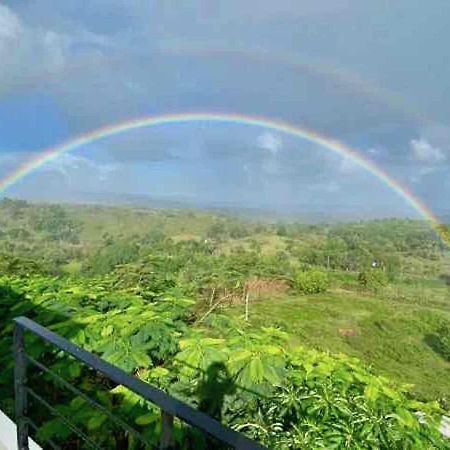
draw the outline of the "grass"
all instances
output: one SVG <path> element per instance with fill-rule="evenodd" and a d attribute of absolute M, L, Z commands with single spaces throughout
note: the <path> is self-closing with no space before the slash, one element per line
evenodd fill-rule
<path fill-rule="evenodd" d="M 252 251 L 252 243 L 258 243 L 261 255 L 274 255 L 285 250 L 286 246 L 283 238 L 276 235 L 264 234 L 258 234 L 254 236 L 237 239 L 228 239 L 225 241 L 220 243 L 219 248 L 220 252 L 224 254 L 230 254 L 234 250 L 241 248 L 247 251 Z"/>
<path fill-rule="evenodd" d="M 298 343 L 334 353 L 344 353 L 358 357 L 377 372 L 404 383 L 413 385 L 412 392 L 420 398 L 425 400 L 442 399 L 448 404 L 450 389 L 450 363 L 446 361 L 429 346 L 442 318 L 450 319 L 450 300 L 447 293 L 447 302 L 436 302 L 440 308 L 426 306 L 406 301 L 385 300 L 382 295 L 369 295 L 340 289 L 323 294 L 269 299 L 252 304 L 250 308 L 250 326 L 261 326 L 276 325 L 289 332 L 293 337 L 293 344 Z M 243 306 L 233 307 L 229 313 L 238 317 L 243 316 Z"/>
<path fill-rule="evenodd" d="M 131 207 L 127 208 L 122 208 L 95 206 L 71 206 L 67 208 L 83 225 L 81 241 L 99 241 L 104 234 L 108 233 L 114 236 L 122 235 L 123 236 L 142 235 L 152 231 L 162 231 L 169 236 L 188 234 L 192 236 L 199 236 L 204 235 L 209 226 L 214 222 L 214 216 L 201 211 L 177 210 L 139 209 Z"/>

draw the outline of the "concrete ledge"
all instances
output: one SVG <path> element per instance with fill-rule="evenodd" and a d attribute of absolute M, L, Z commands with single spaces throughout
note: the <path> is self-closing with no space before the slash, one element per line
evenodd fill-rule
<path fill-rule="evenodd" d="M 450 417 L 444 416 L 443 415 L 440 430 L 441 434 L 444 436 L 448 438 L 450 438 Z"/>
<path fill-rule="evenodd" d="M 17 450 L 16 426 L 14 422 L 2 412 L 0 410 L 0 450 Z M 29 439 L 29 446 L 30 450 L 43 450 L 31 439 Z"/>

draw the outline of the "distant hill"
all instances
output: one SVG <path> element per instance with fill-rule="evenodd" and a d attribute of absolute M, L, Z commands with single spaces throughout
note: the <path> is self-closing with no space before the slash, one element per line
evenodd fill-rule
<path fill-rule="evenodd" d="M 273 221 L 299 221 L 305 223 L 319 223 L 339 221 L 343 222 L 361 220 L 381 219 L 394 217 L 420 219 L 417 215 L 409 216 L 395 209 L 386 210 L 386 205 L 368 204 L 364 206 L 358 205 L 351 206 L 337 205 L 318 205 L 313 207 L 309 204 L 298 204 L 294 206 L 285 204 L 281 198 L 278 205 L 259 203 L 255 203 L 244 206 L 235 201 L 214 200 L 210 201 L 180 194 L 161 196 L 121 193 L 110 193 L 72 192 L 70 197 L 59 198 L 57 192 L 39 192 L 26 200 L 39 201 L 112 206 L 130 206 L 150 208 L 167 208 L 188 209 L 192 208 L 244 217 L 248 219 L 255 219 Z M 450 222 L 450 211 L 445 216 L 445 223 Z"/>

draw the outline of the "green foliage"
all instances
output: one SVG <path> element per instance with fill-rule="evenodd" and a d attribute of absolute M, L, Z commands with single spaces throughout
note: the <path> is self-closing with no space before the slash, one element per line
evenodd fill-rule
<path fill-rule="evenodd" d="M 29 258 L 2 254 L 0 256 L 0 273 L 5 274 L 13 274 L 21 276 L 26 276 L 32 274 L 38 274 L 42 273 L 42 267 L 35 261 Z"/>
<path fill-rule="evenodd" d="M 360 285 L 367 289 L 373 290 L 377 290 L 387 285 L 388 283 L 388 279 L 386 275 L 382 270 L 378 269 L 369 269 L 359 273 L 358 278 Z"/>
<path fill-rule="evenodd" d="M 322 271 L 316 270 L 309 270 L 302 272 L 298 272 L 295 277 L 295 286 L 298 291 L 305 294 L 315 294 L 326 291 L 329 285 L 329 279 L 326 273 Z"/>
<path fill-rule="evenodd" d="M 118 265 L 128 263 L 136 259 L 138 255 L 138 250 L 139 248 L 138 243 L 125 240 L 118 240 L 120 241 L 107 242 L 105 246 L 100 248 L 97 253 L 91 257 L 85 269 L 90 272 L 96 274 L 105 274 L 113 270 Z"/>
<path fill-rule="evenodd" d="M 421 342 L 430 330 L 439 330 L 440 355 L 448 355 L 448 327 L 438 327 L 437 313 L 411 312 L 420 316 L 422 322 L 403 315 L 396 323 L 375 314 L 387 306 L 367 294 L 362 296 L 372 306 L 354 315 L 358 282 L 375 291 L 384 287 L 383 297 L 399 303 L 411 301 L 414 292 L 414 309 L 422 302 L 432 302 L 428 293 L 447 288 L 437 280 L 438 266 L 444 259 L 442 247 L 433 232 L 420 222 L 396 220 L 338 225 L 305 225 L 292 223 L 260 224 L 226 215 L 189 211 L 42 205 L 6 199 L 0 202 L 0 363 L 4 369 L 0 383 L 0 407 L 12 415 L 12 317 L 26 315 L 135 376 L 159 387 L 273 449 L 306 448 L 445 448 L 433 424 L 442 412 L 436 403 L 419 402 L 409 388 L 378 375 L 355 359 L 310 349 L 322 341 L 309 339 L 314 333 L 340 340 L 337 330 L 342 324 L 358 331 L 368 320 L 376 331 L 370 344 L 374 354 L 394 352 L 381 338 L 401 327 L 395 341 L 418 332 Z M 73 359 L 52 351 L 37 339 L 28 338 L 27 351 L 127 421 L 140 429 L 153 446 L 157 446 L 161 428 L 159 411 L 122 386 L 113 386 L 100 376 L 91 373 Z M 291 280 L 298 292 L 317 295 L 313 302 L 306 296 L 276 298 L 277 313 L 266 313 L 264 326 L 251 327 L 213 310 L 199 325 L 198 319 L 218 301 L 232 296 L 241 299 L 250 280 Z M 30 371 L 30 383 L 62 413 L 105 448 L 138 448 L 130 436 L 115 430 L 103 414 L 93 410 L 85 401 L 54 388 L 49 378 Z M 41 427 L 37 437 L 54 439 L 59 445 L 83 448 L 61 421 L 30 408 Z M 176 438 L 180 448 L 206 448 L 209 442 L 175 423 Z M 355 334 L 339 341 L 349 344 L 344 350 L 366 356 Z M 250 321 L 258 308 L 270 306 L 270 298 L 250 305 Z M 314 329 L 304 330 L 296 322 L 299 311 Z M 417 287 L 414 281 L 427 274 L 434 285 Z M 288 335 L 273 324 L 293 324 Z M 365 270 L 373 260 L 379 261 L 380 269 Z M 427 423 L 419 423 L 416 412 L 424 412 Z M 434 300 L 433 309 L 444 310 L 441 300 Z M 375 367 L 380 373 L 393 359 Z M 329 328 L 331 318 L 340 325 Z M 396 286 L 385 286 L 387 278 Z M 445 363 L 428 348 L 430 354 Z"/>
<path fill-rule="evenodd" d="M 321 353 L 297 348 L 286 354 L 288 380 L 285 385 L 275 390 L 272 398 L 260 409 L 264 412 L 259 423 L 251 423 L 244 425 L 256 436 L 272 448 L 366 448 L 405 449 L 439 447 L 443 442 L 436 431 L 432 431 L 420 423 L 415 414 L 416 410 L 425 411 L 433 422 L 432 415 L 440 410 L 435 404 L 424 405 L 410 400 L 405 394 L 406 388 L 392 385 L 388 380 L 374 376 L 368 372 L 356 361 L 345 357 L 337 358 L 327 357 Z"/>
<path fill-rule="evenodd" d="M 35 218 L 34 225 L 35 230 L 43 232 L 51 239 L 67 241 L 71 243 L 79 243 L 79 236 L 81 229 L 81 224 L 69 215 L 63 207 L 59 205 L 49 205 L 38 210 Z"/>
<path fill-rule="evenodd" d="M 68 263 L 61 266 L 61 272 L 68 275 L 73 276 L 77 275 L 81 273 L 82 265 L 82 263 L 76 260 L 73 260 L 68 262 Z"/>
<path fill-rule="evenodd" d="M 43 272 L 51 274 L 78 274 L 78 268 L 70 265 L 73 260 L 81 263 L 82 271 L 91 275 L 108 273 L 120 264 L 139 263 L 150 253 L 178 258 L 175 249 L 190 249 L 192 266 L 215 264 L 217 259 L 229 256 L 233 248 L 240 247 L 244 254 L 253 253 L 262 258 L 284 252 L 290 263 L 325 268 L 329 270 L 362 271 L 374 260 L 378 260 L 391 281 L 407 274 L 417 276 L 438 276 L 442 266 L 443 243 L 425 222 L 395 219 L 332 225 L 307 225 L 296 223 L 260 223 L 223 214 L 184 210 L 157 210 L 138 208 L 113 208 L 94 206 L 79 206 L 34 204 L 19 200 L 4 199 L 0 203 L 0 252 L 9 257 L 19 257 L 34 261 Z M 283 276 L 288 277 L 293 274 L 288 270 Z M 199 256 L 210 261 L 198 261 Z M 184 253 L 184 262 L 190 258 Z"/>
<path fill-rule="evenodd" d="M 208 375 L 207 367 L 221 367 L 221 375 L 211 396 L 224 395 L 220 414 L 225 423 L 272 448 L 364 448 L 403 449 L 440 447 L 445 443 L 434 428 L 419 422 L 416 412 L 420 411 L 426 415 L 429 425 L 433 424 L 441 411 L 436 403 L 427 404 L 411 400 L 407 393 L 408 387 L 394 384 L 385 378 L 374 375 L 362 366 L 357 360 L 343 356 L 335 357 L 301 347 L 286 348 L 287 335 L 273 328 L 243 333 L 238 329 L 230 330 L 229 323 L 224 332 L 227 338 L 215 339 L 197 337 L 182 344 L 183 349 L 176 359 L 183 375 L 179 382 L 187 386 L 186 398 L 191 400 L 197 394 L 197 405 L 205 404 L 204 390 L 195 388 L 196 370 L 190 368 L 196 365 Z M 226 382 L 233 379 L 236 387 L 232 390 Z M 188 363 L 189 371 L 180 363 Z M 228 386 L 220 395 L 222 386 Z"/>
<path fill-rule="evenodd" d="M 437 350 L 444 358 L 450 362 L 450 322 L 443 322 L 437 331 Z"/>
<path fill-rule="evenodd" d="M 405 388 L 371 373 L 356 360 L 342 356 L 335 357 L 301 347 L 291 348 L 288 344 L 290 337 L 277 328 L 265 327 L 251 331 L 240 329 L 238 324 L 220 317 L 210 322 L 213 328 L 197 329 L 187 326 L 188 310 L 193 303 L 189 300 L 160 292 L 150 304 L 141 295 L 122 290 L 117 292 L 117 279 L 113 277 L 91 280 L 66 280 L 37 277 L 25 279 L 0 278 L 2 315 L 7 318 L 20 314 L 26 314 L 85 348 L 98 354 L 110 362 L 160 387 L 220 419 L 226 424 L 273 448 L 324 447 L 336 446 L 352 448 L 418 448 L 441 444 L 439 434 L 430 427 L 418 422 L 415 411 L 427 413 L 430 426 L 440 413 L 437 405 L 412 401 Z M 50 367 L 66 379 L 76 380 L 84 389 L 100 399 L 111 411 L 122 415 L 144 429 L 149 440 L 157 442 L 160 427 L 159 414 L 134 394 L 120 386 L 110 390 L 104 388 L 75 362 L 60 354 L 54 355 L 37 339 L 26 343 L 30 355 L 46 361 Z M 68 398 L 53 391 L 53 401 L 57 408 L 105 446 L 116 447 L 127 437 L 112 432 L 103 414 L 92 411 L 81 399 Z M 4 401 L 11 395 L 12 367 L 10 359 L 11 327 L 6 327 L 0 335 L 1 365 L 8 368 L 0 388 Z M 61 442 L 72 437 L 57 419 L 43 418 L 39 436 Z M 49 380 L 34 379 L 30 382 L 40 384 L 43 395 L 47 392 Z M 184 439 L 180 428 L 179 439 Z"/>
<path fill-rule="evenodd" d="M 222 240 L 231 238 L 234 239 L 238 239 L 246 237 L 250 235 L 250 230 L 248 224 L 243 223 L 239 221 L 222 218 L 214 221 L 206 231 L 206 237 L 218 240 Z"/>

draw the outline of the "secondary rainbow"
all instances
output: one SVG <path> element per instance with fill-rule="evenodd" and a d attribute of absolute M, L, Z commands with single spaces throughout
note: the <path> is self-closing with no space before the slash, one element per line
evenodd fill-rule
<path fill-rule="evenodd" d="M 0 193 L 4 193 L 11 186 L 34 170 L 63 154 L 102 139 L 136 129 L 173 124 L 192 123 L 198 122 L 235 124 L 267 129 L 299 138 L 319 145 L 341 156 L 349 158 L 361 167 L 365 169 L 405 200 L 415 210 L 428 221 L 439 234 L 439 222 L 432 211 L 397 181 L 371 161 L 365 158 L 361 153 L 341 142 L 323 135 L 313 130 L 283 121 L 264 117 L 250 116 L 239 114 L 199 112 L 186 112 L 188 113 L 147 116 L 117 123 L 93 130 L 53 147 L 44 150 L 36 157 L 29 160 L 20 166 L 17 170 L 0 180 Z"/>
<path fill-rule="evenodd" d="M 316 77 L 322 77 L 344 86 L 357 94 L 361 94 L 370 99 L 398 111 L 404 116 L 420 123 L 432 123 L 431 119 L 427 117 L 405 98 L 394 91 L 389 90 L 362 76 L 358 73 L 341 66 L 330 60 L 311 58 L 311 56 L 293 52 L 288 52 L 257 46 L 247 46 L 231 45 L 222 40 L 203 41 L 189 41 L 177 39 L 171 39 L 158 43 L 161 54 L 190 55 L 205 57 L 225 56 L 238 57 L 259 62 L 265 64 L 272 64 L 311 74 Z"/>
<path fill-rule="evenodd" d="M 271 64 L 298 71 L 301 73 L 306 72 L 316 77 L 328 79 L 350 90 L 358 95 L 363 95 L 371 100 L 389 107 L 399 112 L 404 116 L 422 124 L 433 123 L 432 118 L 426 116 L 409 101 L 402 96 L 377 84 L 373 81 L 363 77 L 358 73 L 337 64 L 336 62 L 324 59 L 313 58 L 309 55 L 304 55 L 300 53 L 280 51 L 280 49 L 252 46 L 231 45 L 224 40 L 190 41 L 175 39 L 168 39 L 157 43 L 157 49 L 162 57 L 166 55 L 204 57 L 208 58 L 221 57 L 236 57 L 243 58 L 245 62 L 251 61 L 261 63 L 265 66 Z M 91 59 L 66 65 L 56 72 L 44 69 L 41 74 L 27 82 L 33 85 L 39 80 L 55 83 L 55 78 L 61 78 L 65 83 L 68 77 L 74 76 L 90 67 L 94 68 L 100 64 L 111 64 L 122 66 L 126 63 L 123 57 L 103 57 Z M 135 54 L 141 59 L 153 57 L 144 53 Z"/>

